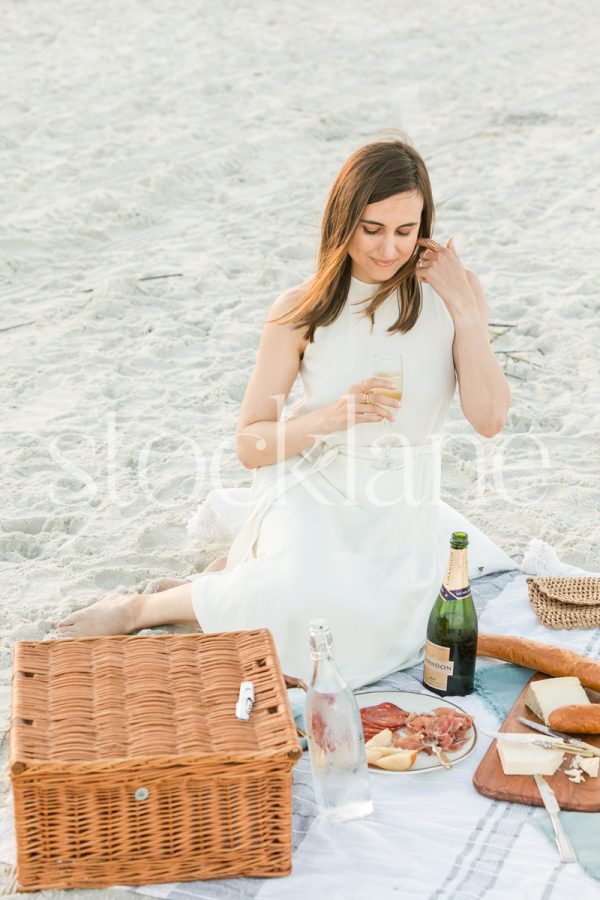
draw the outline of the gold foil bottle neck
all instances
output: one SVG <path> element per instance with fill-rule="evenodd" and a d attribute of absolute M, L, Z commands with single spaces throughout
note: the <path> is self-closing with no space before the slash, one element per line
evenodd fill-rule
<path fill-rule="evenodd" d="M 468 563 L 467 548 L 459 549 L 451 548 L 450 553 L 447 571 L 443 582 L 445 589 L 451 592 L 469 587 Z"/>

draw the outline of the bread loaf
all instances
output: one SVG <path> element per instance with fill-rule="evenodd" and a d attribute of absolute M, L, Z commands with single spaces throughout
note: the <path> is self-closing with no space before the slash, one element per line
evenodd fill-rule
<path fill-rule="evenodd" d="M 478 655 L 507 661 L 533 669 L 552 676 L 573 676 L 578 677 L 582 685 L 600 691 L 600 663 L 589 658 L 562 648 L 514 636 L 482 634 L 478 635 L 477 651 Z"/>
<path fill-rule="evenodd" d="M 569 705 L 557 708 L 550 713 L 548 723 L 551 728 L 569 733 L 600 734 L 600 704 L 587 704 L 585 705 Z"/>

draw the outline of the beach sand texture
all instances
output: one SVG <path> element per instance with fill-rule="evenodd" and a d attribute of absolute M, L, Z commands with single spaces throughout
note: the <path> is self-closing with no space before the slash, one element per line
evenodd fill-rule
<path fill-rule="evenodd" d="M 436 238 L 445 243 L 452 234 L 464 263 L 479 275 L 488 292 L 495 343 L 514 392 L 506 431 L 490 441 L 475 436 L 453 401 L 444 458 L 443 496 L 514 556 L 535 536 L 552 543 L 564 561 L 598 570 L 600 401 L 597 224 L 600 101 L 592 76 L 598 28 L 584 3 L 505 1 L 359 4 L 355 2 L 172 4 L 161 0 L 54 3 L 5 2 L 1 43 L 0 342 L 2 361 L 1 518 L 2 646 L 0 660 L 0 729 L 5 763 L 12 647 L 16 640 L 46 638 L 59 618 L 116 588 L 141 591 L 152 578 L 199 571 L 224 548 L 197 545 L 186 537 L 186 522 L 211 487 L 248 485 L 252 476 L 235 459 L 235 425 L 266 312 L 278 294 L 312 274 L 323 202 L 342 161 L 360 144 L 396 127 L 408 134 L 429 165 L 437 204 Z"/>

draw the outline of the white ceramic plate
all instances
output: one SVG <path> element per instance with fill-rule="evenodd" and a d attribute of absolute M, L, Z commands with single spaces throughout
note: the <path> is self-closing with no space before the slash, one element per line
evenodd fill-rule
<path fill-rule="evenodd" d="M 447 706 L 452 706 L 460 710 L 460 707 L 445 698 L 416 692 L 400 691 L 372 691 L 370 692 L 359 692 L 355 694 L 359 708 L 377 705 L 386 702 L 392 703 L 410 712 L 429 713 L 436 707 Z M 419 752 L 411 769 L 401 772 L 380 769 L 375 766 L 369 766 L 369 771 L 375 773 L 387 776 L 418 774 L 424 772 L 443 768 L 435 754 L 430 756 L 423 752 Z M 475 723 L 468 733 L 468 739 L 466 743 L 460 750 L 447 754 L 448 758 L 455 764 L 461 761 L 469 755 L 476 743 L 477 735 Z"/>

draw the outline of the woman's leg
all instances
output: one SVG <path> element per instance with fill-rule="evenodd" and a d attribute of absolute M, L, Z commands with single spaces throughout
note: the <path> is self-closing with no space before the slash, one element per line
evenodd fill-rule
<path fill-rule="evenodd" d="M 57 628 L 61 636 L 66 638 L 92 636 L 127 634 L 137 630 L 169 624 L 198 624 L 192 605 L 192 582 L 186 582 L 178 586 L 155 594 L 136 594 L 128 595 L 112 592 L 103 599 L 80 611 L 76 612 L 57 624 Z"/>
<path fill-rule="evenodd" d="M 179 578 L 170 578 L 166 577 L 153 580 L 146 586 L 145 593 L 149 594 L 161 592 L 186 583 L 187 579 Z M 205 571 L 219 571 L 225 568 L 227 561 L 227 556 L 223 556 L 216 559 L 206 567 Z"/>
<path fill-rule="evenodd" d="M 161 578 L 155 579 L 147 584 L 144 593 L 149 594 L 158 593 L 172 588 L 185 583 L 188 580 L 184 578 L 173 578 L 165 577 Z"/>
<path fill-rule="evenodd" d="M 220 571 L 224 569 L 227 563 L 228 556 L 223 556 L 218 558 L 208 565 L 204 571 Z"/>

